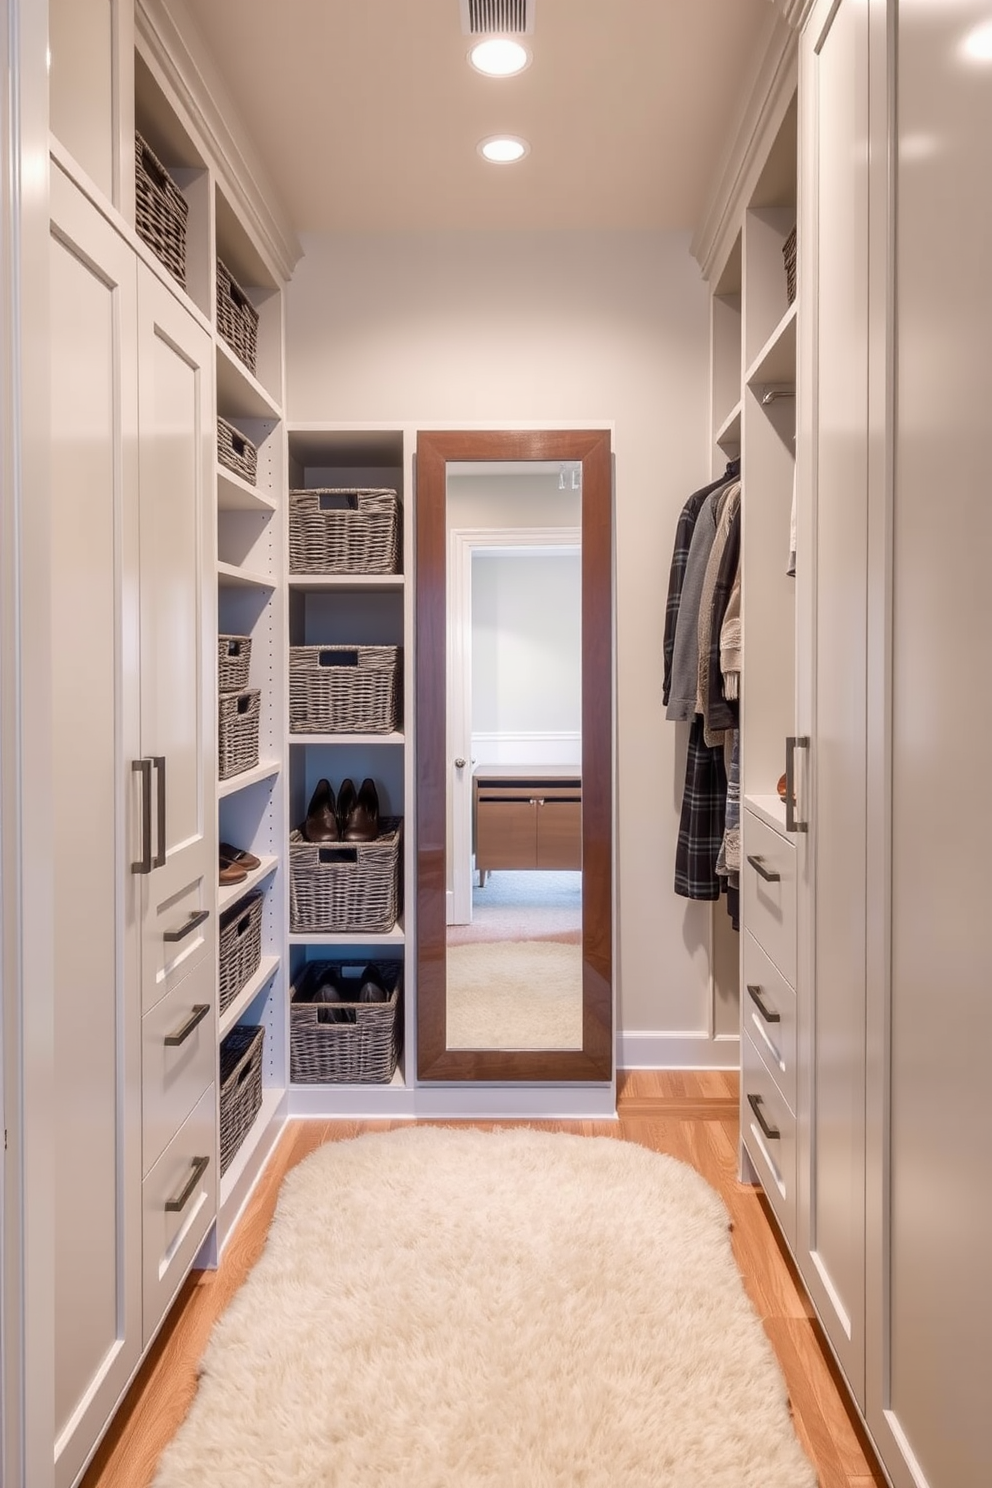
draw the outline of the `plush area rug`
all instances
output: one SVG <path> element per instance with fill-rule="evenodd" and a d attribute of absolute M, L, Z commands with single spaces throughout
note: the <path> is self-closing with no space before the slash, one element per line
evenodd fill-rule
<path fill-rule="evenodd" d="M 540 941 L 503 941 L 449 946 L 447 952 L 446 1046 L 453 1049 L 549 1049 L 582 1047 L 582 972 L 581 945 Z"/>
<path fill-rule="evenodd" d="M 191 1412 L 161 1461 L 154 1488 L 656 1488 L 815 1488 L 815 1476 L 793 1433 L 783 1379 L 732 1258 L 727 1214 L 720 1199 L 692 1168 L 620 1140 L 549 1134 L 522 1128 L 481 1131 L 420 1127 L 329 1143 L 287 1175 L 264 1253 L 210 1338 Z"/>

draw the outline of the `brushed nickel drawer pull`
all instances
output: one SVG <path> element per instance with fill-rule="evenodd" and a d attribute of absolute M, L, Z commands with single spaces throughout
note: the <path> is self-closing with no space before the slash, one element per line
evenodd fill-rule
<path fill-rule="evenodd" d="M 152 763 L 150 757 L 131 761 L 132 772 L 141 774 L 141 857 L 130 865 L 132 873 L 141 874 L 150 874 L 152 870 L 152 851 L 151 847 L 152 825 L 151 782 Z"/>
<path fill-rule="evenodd" d="M 781 1021 L 781 1014 L 768 1008 L 761 997 L 762 989 L 760 985 L 747 984 L 746 990 L 766 1023 L 777 1023 Z"/>
<path fill-rule="evenodd" d="M 781 875 L 778 871 L 765 869 L 763 858 L 757 855 L 747 855 L 747 861 L 755 870 L 761 878 L 769 882 L 777 882 L 781 880 Z"/>
<path fill-rule="evenodd" d="M 193 1158 L 193 1164 L 190 1176 L 180 1193 L 174 1198 L 167 1200 L 165 1204 L 165 1212 L 180 1213 L 185 1207 L 197 1186 L 210 1161 L 208 1156 Z"/>
<path fill-rule="evenodd" d="M 210 1004 L 194 1005 L 188 1019 L 176 1032 L 165 1036 L 164 1043 L 166 1047 L 176 1047 L 181 1046 L 210 1011 Z"/>
<path fill-rule="evenodd" d="M 163 940 L 168 943 L 174 943 L 182 940 L 195 928 L 209 917 L 209 909 L 203 909 L 196 911 L 191 911 L 187 920 L 177 929 L 163 932 Z"/>
<path fill-rule="evenodd" d="M 761 1111 L 762 1097 L 758 1095 L 748 1094 L 747 1100 L 760 1127 L 766 1138 L 770 1140 L 780 1139 L 781 1133 L 779 1129 L 769 1126 Z"/>

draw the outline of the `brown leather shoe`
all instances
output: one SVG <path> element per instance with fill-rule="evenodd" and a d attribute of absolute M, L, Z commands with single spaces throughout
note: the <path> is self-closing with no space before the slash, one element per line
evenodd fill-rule
<path fill-rule="evenodd" d="M 320 779 L 317 784 L 308 806 L 306 819 L 302 829 L 303 838 L 312 843 L 326 843 L 340 841 L 340 834 L 335 809 L 334 793 L 327 779 Z"/>
<path fill-rule="evenodd" d="M 219 846 L 219 855 L 222 864 L 234 865 L 250 872 L 258 869 L 261 865 L 261 861 L 258 857 L 246 850 L 237 848 L 222 842 Z"/>
<path fill-rule="evenodd" d="M 219 885 L 226 886 L 237 884 L 246 880 L 248 876 L 248 869 L 232 863 L 225 862 L 222 856 L 219 865 Z"/>
<path fill-rule="evenodd" d="M 373 841 L 379 836 L 379 803 L 375 783 L 367 777 L 363 782 L 354 805 L 347 817 L 342 834 L 342 840 L 349 842 L 366 842 Z"/>
<path fill-rule="evenodd" d="M 357 792 L 353 780 L 345 777 L 340 786 L 337 797 L 336 811 L 340 833 L 343 839 L 346 826 L 357 801 Z"/>

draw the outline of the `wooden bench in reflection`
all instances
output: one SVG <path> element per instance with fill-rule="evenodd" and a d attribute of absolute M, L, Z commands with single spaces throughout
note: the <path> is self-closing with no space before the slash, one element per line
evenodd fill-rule
<path fill-rule="evenodd" d="M 477 766 L 473 773 L 473 830 L 476 864 L 480 874 L 480 885 L 484 885 L 490 870 L 572 870 L 581 868 L 582 844 L 581 819 L 581 776 L 575 766 L 503 766 Z"/>

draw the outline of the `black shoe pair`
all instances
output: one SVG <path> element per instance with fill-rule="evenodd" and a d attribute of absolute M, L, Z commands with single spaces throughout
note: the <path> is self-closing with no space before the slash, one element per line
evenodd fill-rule
<path fill-rule="evenodd" d="M 371 778 L 366 778 L 357 793 L 352 779 L 343 780 L 336 801 L 330 782 L 326 779 L 319 780 L 310 801 L 305 821 L 301 829 L 303 837 L 310 843 L 353 842 L 370 842 L 377 838 L 379 830 L 379 803 L 375 784 Z"/>
<path fill-rule="evenodd" d="M 357 1017 L 354 1003 L 375 1003 L 388 1002 L 390 995 L 383 984 L 380 971 L 372 962 L 364 968 L 359 982 L 345 986 L 335 968 L 330 968 L 312 996 L 314 1002 L 332 1005 L 331 1021 L 356 1023 Z M 353 1004 L 349 1008 L 340 1004 Z"/>

